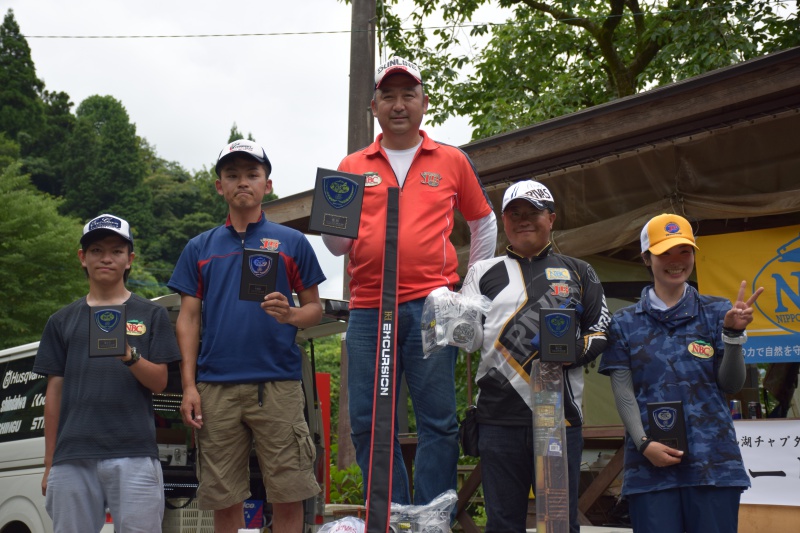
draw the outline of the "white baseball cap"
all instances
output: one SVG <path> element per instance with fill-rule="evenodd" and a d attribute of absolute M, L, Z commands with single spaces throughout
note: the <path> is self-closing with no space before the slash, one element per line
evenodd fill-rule
<path fill-rule="evenodd" d="M 395 56 L 379 66 L 376 70 L 375 77 L 375 89 L 379 88 L 383 80 L 395 74 L 402 73 L 412 77 L 416 81 L 421 84 L 422 80 L 421 72 L 418 66 L 414 63 L 405 59 Z"/>
<path fill-rule="evenodd" d="M 509 187 L 504 194 L 503 198 L 501 211 L 504 212 L 508 203 L 516 199 L 526 199 L 538 209 L 542 210 L 547 209 L 555 213 L 555 203 L 552 195 L 548 188 L 539 182 L 532 180 L 524 180 L 516 183 Z"/>
<path fill-rule="evenodd" d="M 247 155 L 259 162 L 266 165 L 267 169 L 267 175 L 271 175 L 272 169 L 271 164 L 263 147 L 255 142 L 243 139 L 239 139 L 228 144 L 220 151 L 217 162 L 215 166 L 215 171 L 218 176 L 220 175 L 220 167 L 224 160 L 230 156 L 239 153 Z"/>

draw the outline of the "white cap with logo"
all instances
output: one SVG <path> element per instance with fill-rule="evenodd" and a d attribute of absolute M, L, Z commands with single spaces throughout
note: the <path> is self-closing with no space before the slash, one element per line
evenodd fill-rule
<path fill-rule="evenodd" d="M 244 154 L 254 159 L 260 163 L 265 164 L 267 168 L 267 175 L 270 176 L 272 169 L 271 164 L 263 147 L 255 142 L 243 139 L 239 139 L 228 144 L 220 151 L 217 162 L 215 166 L 215 172 L 219 177 L 221 165 L 226 158 L 238 153 Z"/>
<path fill-rule="evenodd" d="M 114 215 L 108 214 L 103 214 L 89 221 L 84 227 L 82 236 L 80 242 L 83 246 L 88 241 L 89 237 L 93 236 L 100 232 L 113 232 L 129 242 L 133 247 L 133 238 L 129 223 L 125 220 Z"/>
<path fill-rule="evenodd" d="M 555 213 L 555 203 L 552 195 L 548 188 L 539 182 L 532 180 L 524 180 L 516 183 L 509 187 L 504 194 L 501 211 L 504 212 L 508 204 L 512 201 L 518 199 L 524 199 L 528 201 L 538 209 L 543 210 L 547 209 Z"/>
<path fill-rule="evenodd" d="M 420 69 L 416 64 L 403 58 L 395 56 L 379 66 L 376 70 L 375 77 L 375 88 L 378 89 L 383 81 L 392 75 L 401 73 L 410 76 L 418 83 L 422 83 L 422 78 Z"/>

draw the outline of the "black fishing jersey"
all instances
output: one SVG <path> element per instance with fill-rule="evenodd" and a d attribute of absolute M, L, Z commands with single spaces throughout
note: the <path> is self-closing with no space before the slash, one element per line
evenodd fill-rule
<path fill-rule="evenodd" d="M 532 425 L 532 396 L 529 383 L 532 360 L 538 356 L 538 351 L 531 343 L 539 331 L 539 308 L 573 307 L 577 312 L 577 364 L 564 367 L 564 415 L 568 425 L 582 426 L 583 366 L 598 357 L 605 348 L 610 318 L 600 280 L 591 265 L 579 259 L 555 253 L 549 244 L 538 256 L 528 259 L 518 255 L 508 246 L 507 255 L 477 262 L 469 269 L 461 292 L 466 295 L 484 295 L 492 301 L 492 308 L 484 320 L 484 337 L 476 380 L 479 387 L 477 418 L 480 423 L 499 425 Z"/>

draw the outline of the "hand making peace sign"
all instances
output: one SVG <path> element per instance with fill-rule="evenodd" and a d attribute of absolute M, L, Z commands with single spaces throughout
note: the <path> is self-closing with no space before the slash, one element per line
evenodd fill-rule
<path fill-rule="evenodd" d="M 745 291 L 747 285 L 746 281 L 742 281 L 738 292 L 737 299 L 732 308 L 726 314 L 723 321 L 723 327 L 728 329 L 737 330 L 744 330 L 753 320 L 753 305 L 759 297 L 764 291 L 764 287 L 759 287 L 750 298 L 744 301 Z"/>

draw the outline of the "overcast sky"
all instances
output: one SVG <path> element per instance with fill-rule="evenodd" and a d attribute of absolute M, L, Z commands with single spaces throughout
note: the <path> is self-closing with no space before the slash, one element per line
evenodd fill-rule
<path fill-rule="evenodd" d="M 346 154 L 351 6 L 336 0 L 318 0 L 238 2 L 215 0 L 7 0 L 1 3 L 3 17 L 10 7 L 28 42 L 38 77 L 44 81 L 48 90 L 67 92 L 76 106 L 90 95 L 111 95 L 124 105 L 140 136 L 145 137 L 163 159 L 177 162 L 190 171 L 212 166 L 234 122 L 245 136 L 249 133 L 264 146 L 272 163 L 274 192 L 282 197 L 312 189 L 317 167 L 335 168 Z M 324 296 L 341 296 L 341 262 L 328 254 L 318 238 L 311 238 L 329 280 L 320 288 Z M 472 135 L 466 119 L 456 119 L 439 128 L 424 127 L 437 140 L 456 145 L 466 144 Z M 56 36 L 193 36 L 197 35 L 268 34 L 263 36 L 144 38 L 44 38 Z"/>

